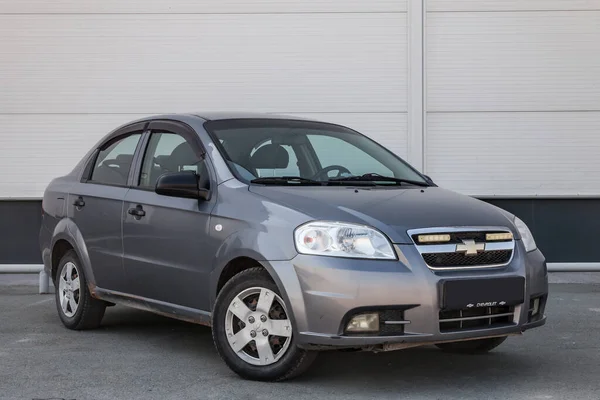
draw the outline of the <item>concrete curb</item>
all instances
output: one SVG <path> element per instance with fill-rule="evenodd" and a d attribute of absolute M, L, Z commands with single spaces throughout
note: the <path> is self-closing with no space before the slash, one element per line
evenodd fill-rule
<path fill-rule="evenodd" d="M 600 272 L 550 272 L 549 275 L 549 283 L 555 283 L 559 284 L 564 283 L 589 284 L 600 284 Z"/>

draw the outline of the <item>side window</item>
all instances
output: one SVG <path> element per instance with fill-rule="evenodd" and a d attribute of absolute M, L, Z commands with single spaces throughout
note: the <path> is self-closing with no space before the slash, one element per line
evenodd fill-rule
<path fill-rule="evenodd" d="M 119 185 L 124 186 L 127 184 L 127 180 L 136 148 L 141 137 L 141 133 L 135 133 L 108 143 L 108 145 L 100 149 L 93 168 L 90 181 L 96 183 L 110 185 Z"/>
<path fill-rule="evenodd" d="M 165 173 L 191 170 L 202 176 L 206 175 L 203 170 L 204 165 L 202 158 L 197 155 L 192 145 L 182 136 L 171 132 L 152 132 L 143 160 L 139 181 L 139 187 L 150 188 L 155 187 L 157 181 L 160 176 Z"/>
<path fill-rule="evenodd" d="M 256 168 L 256 170 L 258 177 L 273 176 L 299 176 L 300 174 L 298 164 L 298 160 L 295 152 L 291 145 L 281 145 L 281 147 L 287 151 L 289 157 L 289 161 L 286 168 Z M 267 140 L 259 145 L 252 149 L 250 156 L 252 157 L 259 149 L 267 145 L 271 145 L 271 140 Z"/>
<path fill-rule="evenodd" d="M 386 176 L 394 176 L 393 172 L 378 161 L 353 145 L 341 139 L 332 136 L 322 135 L 308 135 L 308 138 L 312 145 L 322 167 L 324 168 L 333 165 L 339 165 L 346 168 L 354 175 L 360 175 L 368 173 L 376 173 Z"/>

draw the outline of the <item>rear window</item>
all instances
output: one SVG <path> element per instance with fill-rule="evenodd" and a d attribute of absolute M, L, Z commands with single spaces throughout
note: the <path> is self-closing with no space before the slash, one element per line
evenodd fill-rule
<path fill-rule="evenodd" d="M 134 133 L 112 141 L 99 150 L 91 175 L 90 181 L 94 183 L 119 186 L 126 186 L 128 178 L 136 148 L 141 137 L 141 133 Z"/>

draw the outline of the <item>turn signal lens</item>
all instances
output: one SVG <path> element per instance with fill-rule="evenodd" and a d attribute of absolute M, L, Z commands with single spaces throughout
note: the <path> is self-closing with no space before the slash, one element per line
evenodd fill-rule
<path fill-rule="evenodd" d="M 379 331 L 379 317 L 378 313 L 370 313 L 366 314 L 361 314 L 353 317 L 347 325 L 346 330 L 348 332 L 375 332 Z"/>
<path fill-rule="evenodd" d="M 515 215 L 514 219 L 514 223 L 520 234 L 521 235 L 521 239 L 527 252 L 533 251 L 537 249 L 535 241 L 531 232 L 525 223 L 517 217 Z"/>
<path fill-rule="evenodd" d="M 487 233 L 486 236 L 486 241 L 499 241 L 512 240 L 514 235 L 510 232 L 505 232 L 503 233 Z"/>
<path fill-rule="evenodd" d="M 419 235 L 418 238 L 419 243 L 426 243 L 445 242 L 449 242 L 451 238 L 449 234 L 432 234 L 430 235 Z"/>

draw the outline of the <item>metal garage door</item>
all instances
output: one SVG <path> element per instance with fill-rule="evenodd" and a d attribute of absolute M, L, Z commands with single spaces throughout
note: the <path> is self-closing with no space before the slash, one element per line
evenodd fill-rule
<path fill-rule="evenodd" d="M 144 1 L 90 0 L 86 1 L 0 0 L 0 125 L 0 170 L 12 172 L 0 175 L 0 198 L 39 198 L 48 181 L 53 177 L 67 172 L 93 143 L 116 125 L 141 116 L 156 113 L 223 109 L 273 112 L 314 117 L 323 120 L 348 124 L 372 136 L 403 157 L 406 153 L 407 63 L 406 2 L 398 0 L 336 0 L 322 1 L 264 0 Z"/>
<path fill-rule="evenodd" d="M 426 169 L 441 185 L 474 195 L 527 196 L 569 196 L 600 195 L 600 0 L 431 0 L 427 2 L 426 45 L 426 94 L 427 98 Z"/>

